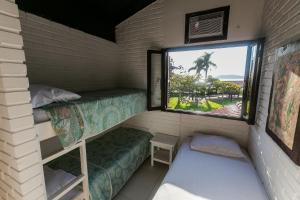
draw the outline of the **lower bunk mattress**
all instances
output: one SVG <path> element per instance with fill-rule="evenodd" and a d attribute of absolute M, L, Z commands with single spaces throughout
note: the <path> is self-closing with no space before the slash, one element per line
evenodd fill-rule
<path fill-rule="evenodd" d="M 152 136 L 150 133 L 130 128 L 118 128 L 94 140 L 86 145 L 89 183 L 90 194 L 91 200 L 110 200 L 118 193 L 132 175 L 150 154 L 150 140 Z M 76 176 L 80 175 L 80 160 L 78 151 L 72 151 L 72 152 L 51 162 L 48 166 L 56 170 L 61 169 Z"/>

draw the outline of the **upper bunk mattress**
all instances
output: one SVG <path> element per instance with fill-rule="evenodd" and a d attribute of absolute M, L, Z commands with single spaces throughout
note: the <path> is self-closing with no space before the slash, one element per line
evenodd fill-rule
<path fill-rule="evenodd" d="M 252 164 L 248 159 L 241 160 L 199 152 L 191 150 L 188 142 L 181 145 L 181 147 L 176 157 L 153 200 L 267 200 L 268 198 L 261 182 L 260 181 Z"/>
<path fill-rule="evenodd" d="M 59 137 L 60 141 L 64 147 L 66 147 L 76 143 L 83 138 L 88 138 L 98 134 L 137 114 L 146 110 L 146 93 L 144 90 L 136 89 L 117 89 L 113 90 L 106 90 L 91 92 L 79 93 L 82 97 L 81 99 L 68 102 L 56 103 L 40 108 L 46 112 L 51 121 L 52 126 L 54 130 Z"/>
<path fill-rule="evenodd" d="M 130 128 L 118 128 L 118 129 L 111 131 L 96 139 L 86 144 L 87 160 L 90 194 L 91 200 L 111 200 L 122 188 L 133 174 L 150 154 L 150 140 L 153 135 L 147 132 Z M 49 163 L 49 167 L 56 170 L 61 169 L 76 176 L 80 175 L 80 159 L 78 149 Z"/>

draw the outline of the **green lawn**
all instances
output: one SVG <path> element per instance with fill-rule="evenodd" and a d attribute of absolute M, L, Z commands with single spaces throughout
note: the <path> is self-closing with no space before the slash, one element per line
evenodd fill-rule
<path fill-rule="evenodd" d="M 181 102 L 178 106 L 178 97 L 171 97 L 170 99 L 169 97 L 168 108 L 174 109 L 189 110 L 197 111 L 208 112 L 222 108 L 226 105 L 234 104 L 237 102 L 242 100 L 240 99 L 233 99 L 232 101 L 228 99 L 217 99 L 219 100 L 204 99 L 196 105 L 197 104 L 193 102 L 189 103 L 185 103 Z"/>
<path fill-rule="evenodd" d="M 170 99 L 169 97 L 168 108 L 170 108 L 174 109 L 176 106 L 178 102 L 178 97 L 171 97 Z"/>

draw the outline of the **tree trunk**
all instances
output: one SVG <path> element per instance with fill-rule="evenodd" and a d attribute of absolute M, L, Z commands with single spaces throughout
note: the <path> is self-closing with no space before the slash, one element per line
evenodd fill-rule
<path fill-rule="evenodd" d="M 175 106 L 176 109 L 180 108 L 181 97 L 181 93 L 179 93 L 178 97 L 178 101 L 176 107 Z"/>

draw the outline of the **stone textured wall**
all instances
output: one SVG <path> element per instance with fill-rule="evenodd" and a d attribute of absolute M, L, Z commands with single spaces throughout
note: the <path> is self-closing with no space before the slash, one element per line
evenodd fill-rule
<path fill-rule="evenodd" d="M 261 79 L 259 97 L 259 104 L 257 110 L 257 118 L 255 126 L 251 126 L 249 147 L 251 154 L 261 178 L 265 185 L 272 200 L 300 200 L 300 167 L 296 166 L 272 139 L 267 135 L 265 131 L 268 109 L 273 68 L 275 59 L 275 50 L 282 45 L 288 42 L 296 39 L 300 39 L 300 0 L 266 0 L 264 8 L 263 25 L 263 30 L 266 40 L 263 62 L 262 74 Z"/>

